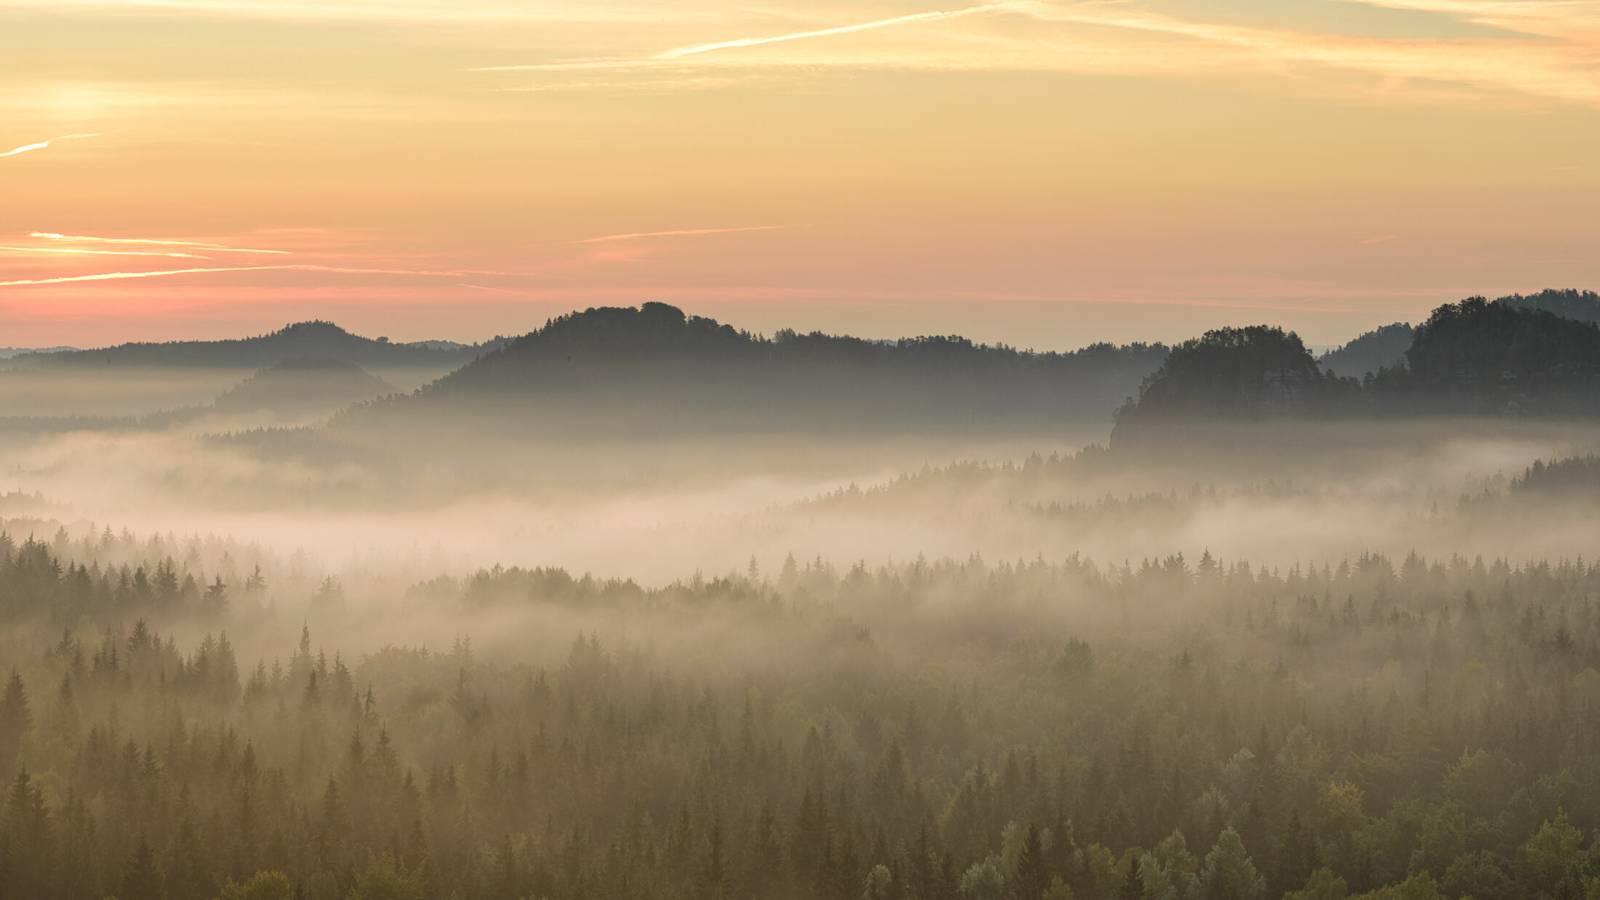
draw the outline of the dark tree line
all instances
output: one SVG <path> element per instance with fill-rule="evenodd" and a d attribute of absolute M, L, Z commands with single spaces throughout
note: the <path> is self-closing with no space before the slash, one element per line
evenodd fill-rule
<path fill-rule="evenodd" d="M 1102 421 L 1167 356 L 1165 346 L 1098 344 L 1068 353 L 1026 351 L 1007 346 L 978 344 L 959 336 L 931 336 L 885 341 L 785 329 L 767 338 L 658 302 L 637 307 L 601 307 L 561 316 L 406 397 L 389 398 L 355 410 L 339 419 L 345 428 L 401 427 L 447 422 L 463 428 L 551 433 L 798 431 L 845 427 L 855 430 L 968 429 L 987 424 L 1050 430 L 1068 422 Z"/>
<path fill-rule="evenodd" d="M 1319 365 L 1297 335 L 1269 325 L 1217 329 L 1179 345 L 1119 411 L 1112 446 L 1165 444 L 1203 432 L 1194 425 L 1291 419 L 1508 415 L 1589 416 L 1600 414 L 1600 324 L 1556 314 L 1531 298 L 1509 297 L 1495 302 L 1477 297 L 1439 306 L 1420 327 L 1394 326 L 1363 337 L 1348 349 L 1354 354 L 1376 353 L 1405 341 L 1404 354 L 1360 378 L 1343 377 Z M 1566 298 L 1576 303 L 1600 306 L 1591 294 Z"/>

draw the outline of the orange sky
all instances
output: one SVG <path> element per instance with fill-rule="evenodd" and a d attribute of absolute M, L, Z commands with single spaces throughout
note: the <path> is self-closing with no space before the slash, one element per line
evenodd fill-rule
<path fill-rule="evenodd" d="M 788 324 L 883 335 L 944 330 L 1052 349 L 1103 339 L 1178 339 L 1220 323 L 1273 321 L 1325 344 L 1468 294 L 1600 284 L 1600 0 L 1018 0 L 988 4 L 775 0 L 771 3 L 494 0 L 0 0 L 0 346 L 240 335 L 315 316 L 399 339 L 520 333 L 573 306 L 660 299 L 765 331 Z"/>

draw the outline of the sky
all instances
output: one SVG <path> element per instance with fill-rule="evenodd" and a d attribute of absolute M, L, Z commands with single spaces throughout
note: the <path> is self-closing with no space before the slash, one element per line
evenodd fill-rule
<path fill-rule="evenodd" d="M 1600 285 L 1600 0 L 854 0 L 582 0 L 0 0 L 0 347 L 259 334 L 295 320 L 326 318 L 372 336 L 469 340 L 527 331 L 570 308 L 660 300 L 760 331 L 793 326 L 883 336 L 939 332 L 1054 350 L 1100 340 L 1178 340 L 1217 325 L 1274 322 L 1324 346 L 1465 296 Z"/>

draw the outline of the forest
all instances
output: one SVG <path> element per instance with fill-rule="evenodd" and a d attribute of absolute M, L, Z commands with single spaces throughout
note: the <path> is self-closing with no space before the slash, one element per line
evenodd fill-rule
<path fill-rule="evenodd" d="M 1172 347 L 1136 344 L 1046 355 L 941 336 L 884 342 L 788 332 L 758 336 L 662 305 L 578 313 L 502 345 L 425 350 L 480 355 L 410 393 L 403 372 L 342 357 L 270 360 L 205 403 L 109 420 L 69 410 L 8 434 L 0 539 L 0 897 L 141 900 L 691 900 L 1260 900 L 1600 898 L 1600 577 L 1591 504 L 1600 491 L 1599 431 L 1578 402 L 1600 345 L 1595 325 L 1507 301 L 1448 303 L 1409 334 L 1405 360 L 1360 379 L 1330 371 L 1294 333 L 1268 325 L 1218 330 Z M 1115 387 L 1128 399 L 1082 440 L 1061 421 Z M 652 416 L 721 413 L 719 429 L 651 432 Z M 1411 416 L 1409 405 L 1443 397 L 1458 403 Z"/>
<path fill-rule="evenodd" d="M 231 581 L 148 549 L 204 558 L 204 549 L 105 535 L 76 541 L 0 540 L 0 586 L 13 669 L 0 702 L 0 767 L 9 786 L 0 833 L 7 897 L 904 897 L 935 898 L 1586 897 L 1600 890 L 1600 758 L 1594 750 L 1600 714 L 1600 565 L 1372 556 L 1276 569 L 1202 556 L 1103 566 L 1086 559 L 918 562 L 840 569 L 820 560 L 653 587 L 550 570 L 496 569 L 416 586 L 416 595 L 458 622 L 567 623 L 571 634 L 531 655 L 476 651 L 469 639 L 348 654 L 303 626 L 297 641 L 247 656 L 228 635 L 280 616 L 259 565 Z M 310 608 L 320 621 L 340 622 L 341 586 L 320 582 Z M 721 654 L 702 643 L 737 636 L 745 649 Z M 56 552 L 99 556 L 86 565 Z"/>

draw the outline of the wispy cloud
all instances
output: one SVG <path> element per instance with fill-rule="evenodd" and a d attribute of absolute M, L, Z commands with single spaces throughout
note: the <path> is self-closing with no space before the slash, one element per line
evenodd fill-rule
<path fill-rule="evenodd" d="M 470 72 L 572 72 L 644 69 L 715 52 L 831 37 L 1006 11 L 1020 11 L 1033 0 L 1003 0 L 998 2 L 950 10 L 938 10 L 830 27 L 771 35 L 733 39 L 678 47 L 643 57 L 624 56 L 561 60 L 543 63 L 473 67 Z M 576 87 L 615 87 L 615 82 L 585 82 Z M 550 89 L 545 87 L 525 87 L 510 89 L 524 92 Z M 670 85 L 681 86 L 686 80 L 673 80 Z M 657 81 L 656 86 L 667 84 Z"/>
<path fill-rule="evenodd" d="M 1169 15 L 1120 4 L 1066 3 L 1021 0 L 1028 15 L 1041 21 L 1094 26 L 1182 38 L 1227 51 L 1198 61 L 1230 71 L 1252 65 L 1306 64 L 1376 76 L 1386 80 L 1377 90 L 1393 95 L 1416 83 L 1418 96 L 1434 97 L 1429 82 L 1452 84 L 1484 92 L 1502 92 L 1600 107 L 1600 48 L 1594 40 L 1541 39 L 1449 40 L 1400 40 L 1218 23 Z M 1526 7 L 1545 10 L 1539 21 L 1548 23 L 1552 8 L 1574 8 L 1578 3 L 1516 2 L 1472 2 L 1468 0 L 1348 0 L 1367 4 L 1436 12 L 1497 9 L 1502 18 L 1474 20 L 1512 30 L 1509 12 Z M 1183 47 L 1170 47 L 1160 60 L 1138 55 L 1129 59 L 1131 66 L 1160 65 L 1189 58 Z"/>
<path fill-rule="evenodd" d="M 646 232 L 623 233 L 598 236 L 575 241 L 578 244 L 596 244 L 662 238 L 719 235 L 782 230 L 796 227 L 791 225 L 760 225 L 735 227 L 678 229 Z"/>
<path fill-rule="evenodd" d="M 588 91 L 626 91 L 632 93 L 676 93 L 691 90 L 712 90 L 756 83 L 758 76 L 748 73 L 737 75 L 690 76 L 647 79 L 563 81 L 490 89 L 497 93 L 530 93 L 537 94 Z M 630 68 L 627 66 L 605 66 L 601 68 Z M 527 71 L 531 69 L 512 67 L 512 70 Z"/>
<path fill-rule="evenodd" d="M 1438 39 L 1343 33 L 1284 25 L 1285 18 L 1246 20 L 1208 16 L 1202 3 L 1186 15 L 1161 11 L 1137 0 L 1007 0 L 954 9 L 929 11 L 857 23 L 688 45 L 651 54 L 549 60 L 534 65 L 498 66 L 477 71 L 571 73 L 610 72 L 619 78 L 537 85 L 520 90 L 635 89 L 693 88 L 706 66 L 739 71 L 839 68 L 957 71 L 1023 71 L 1177 77 L 1274 78 L 1322 92 L 1358 94 L 1387 103 L 1399 100 L 1421 103 L 1495 95 L 1600 106 L 1600 3 L 1595 0 L 1342 0 L 1350 4 L 1423 12 L 1497 29 L 1494 37 L 1461 37 L 1448 29 Z M 988 14 L 996 23 L 885 46 L 884 42 L 824 42 L 817 39 Z M 781 52 L 746 54 L 721 52 L 810 41 Z"/>
<path fill-rule="evenodd" d="M 1385 234 L 1362 239 L 1357 242 L 1364 246 L 1374 246 L 1390 242 L 1398 239 L 1399 235 L 1389 234 Z"/>
<path fill-rule="evenodd" d="M 30 246 L 0 246 L 0 252 L 32 254 L 52 254 L 133 257 L 155 257 L 204 260 L 211 258 L 203 255 L 172 251 L 94 250 L 95 249 Z"/>
<path fill-rule="evenodd" d="M 661 12 L 645 2 L 635 6 L 601 3 L 531 3 L 526 0 L 431 2 L 427 0 L 350 0 L 346 2 L 322 2 L 318 0 L 0 0 L 0 9 L 78 10 L 92 13 L 141 14 L 156 16 L 176 14 L 290 20 L 483 25 L 579 25 L 656 23 L 661 17 Z M 689 12 L 678 12 L 677 17 L 690 18 Z"/>
<path fill-rule="evenodd" d="M 77 140 L 101 137 L 102 133 L 78 133 L 58 136 L 48 140 L 22 145 L 0 153 L 0 158 L 5 158 L 18 156 L 28 153 L 49 148 L 54 143 L 71 140 Z"/>
<path fill-rule="evenodd" d="M 527 298 L 531 297 L 540 296 L 539 292 L 519 290 L 472 283 L 458 283 L 458 287 L 493 293 Z"/>
<path fill-rule="evenodd" d="M 1592 39 L 1600 25 L 1600 4 L 1589 0 L 1343 0 L 1347 3 L 1390 9 L 1438 14 L 1508 31 L 1569 39 L 1587 32 Z"/>
<path fill-rule="evenodd" d="M 20 287 L 181 276 L 203 274 L 274 271 L 292 271 L 363 275 L 378 275 L 452 279 L 476 275 L 509 276 L 521 276 L 537 274 L 505 271 L 468 269 L 434 270 L 333 266 L 312 264 L 281 264 L 277 265 L 202 267 L 149 271 L 113 272 L 0 281 L 0 287 Z"/>
<path fill-rule="evenodd" d="M 294 266 L 251 266 L 249 267 L 207 267 L 151 271 L 98 273 L 94 274 L 0 281 L 0 287 L 38 286 L 70 283 L 165 277 L 204 273 L 219 273 L 276 270 L 298 268 Z"/>
<path fill-rule="evenodd" d="M 735 39 L 676 48 L 657 55 L 656 59 L 669 60 L 713 52 L 850 34 L 996 12 L 1014 8 L 1015 3 L 1001 2 L 950 10 L 924 12 L 834 27 L 768 36 Z"/>
<path fill-rule="evenodd" d="M 27 153 L 48 148 L 50 144 L 49 140 L 30 144 L 22 145 L 0 154 L 0 158 L 5 158 L 17 156 Z"/>
<path fill-rule="evenodd" d="M 185 247 L 217 253 L 265 254 L 272 255 L 289 255 L 290 251 L 280 250 L 236 247 L 210 242 L 163 239 L 135 238 L 115 238 L 95 236 L 71 235 L 52 232 L 36 232 L 30 232 L 30 237 L 51 241 L 83 243 Z"/>

